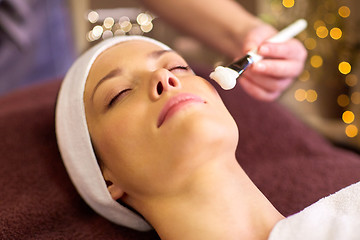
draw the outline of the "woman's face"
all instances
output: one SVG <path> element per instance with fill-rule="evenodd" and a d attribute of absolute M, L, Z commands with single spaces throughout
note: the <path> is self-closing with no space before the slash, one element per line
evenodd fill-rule
<path fill-rule="evenodd" d="M 84 93 L 84 101 L 89 131 L 98 156 L 102 161 L 104 177 L 122 188 L 128 195 L 139 196 L 143 195 L 166 194 L 176 191 L 185 186 L 191 174 L 209 161 L 225 156 L 234 154 L 238 138 L 238 131 L 234 121 L 223 104 L 215 89 L 204 79 L 195 75 L 189 68 L 185 60 L 173 51 L 166 51 L 154 44 L 144 41 L 137 40 L 120 43 L 104 51 L 95 61 L 90 71 Z"/>

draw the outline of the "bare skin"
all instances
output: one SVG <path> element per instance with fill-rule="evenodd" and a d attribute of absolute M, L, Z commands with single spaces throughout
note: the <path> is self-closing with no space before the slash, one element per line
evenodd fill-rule
<path fill-rule="evenodd" d="M 94 146 L 101 161 L 104 178 L 109 184 L 109 192 L 114 199 L 120 199 L 140 212 L 155 229 L 163 240 L 192 239 L 266 239 L 274 225 L 283 217 L 257 188 L 248 177 L 236 160 L 235 151 L 238 140 L 237 126 L 215 90 L 207 81 L 195 75 L 187 66 L 187 62 L 174 52 L 163 51 L 158 46 L 142 41 L 129 41 L 115 46 L 103 52 L 95 61 L 90 71 L 84 93 L 84 101 L 88 125 Z"/>

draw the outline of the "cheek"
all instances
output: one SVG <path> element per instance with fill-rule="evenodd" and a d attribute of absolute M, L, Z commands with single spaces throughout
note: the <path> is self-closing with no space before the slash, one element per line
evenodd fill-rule
<path fill-rule="evenodd" d="M 97 122 L 96 129 L 92 135 L 94 144 L 101 159 L 108 168 L 118 176 L 125 176 L 130 172 L 137 174 L 139 166 L 143 165 L 144 158 L 150 154 L 151 146 L 153 138 L 151 134 L 149 125 L 146 119 L 149 119 L 143 115 L 143 111 L 126 110 L 126 114 L 123 114 L 123 111 L 118 111 L 111 115 L 110 114 Z"/>
<path fill-rule="evenodd" d="M 139 129 L 137 120 L 130 117 L 122 117 L 120 118 L 114 118 L 105 120 L 98 124 L 98 128 L 99 130 L 96 135 L 96 144 L 99 149 L 98 150 L 103 156 L 107 156 L 110 158 L 119 158 L 126 159 L 128 152 L 135 151 L 133 143 L 137 141 L 137 137 Z"/>

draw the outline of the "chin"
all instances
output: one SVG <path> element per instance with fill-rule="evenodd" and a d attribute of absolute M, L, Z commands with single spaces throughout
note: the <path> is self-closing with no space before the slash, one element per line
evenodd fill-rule
<path fill-rule="evenodd" d="M 235 152 L 238 142 L 238 129 L 234 120 L 230 114 L 226 115 L 208 116 L 196 116 L 190 121 L 184 121 L 176 127 L 177 133 L 180 137 L 177 142 L 178 146 L 181 146 L 181 150 L 183 154 L 193 158 L 194 156 L 208 152 L 212 155 L 216 153 L 221 154 L 228 151 Z M 203 152 L 202 149 L 208 150 Z"/>

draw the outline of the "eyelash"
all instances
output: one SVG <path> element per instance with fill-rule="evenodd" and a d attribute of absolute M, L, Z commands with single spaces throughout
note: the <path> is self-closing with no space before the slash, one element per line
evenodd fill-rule
<path fill-rule="evenodd" d="M 120 96 L 125 93 L 133 89 L 129 88 L 127 89 L 125 89 L 121 91 L 112 98 L 108 105 L 108 107 L 111 107 Z M 188 66 L 184 66 L 180 65 L 178 66 L 173 67 L 169 69 L 167 70 L 169 71 L 180 70 L 184 70 L 187 71 L 191 68 Z"/>
<path fill-rule="evenodd" d="M 189 66 L 185 66 L 179 65 L 180 66 L 176 66 L 169 69 L 169 71 L 178 70 L 176 69 L 183 70 L 188 70 L 191 68 Z"/>
<path fill-rule="evenodd" d="M 127 89 L 125 89 L 116 94 L 111 100 L 108 105 L 108 107 L 111 107 L 120 96 L 125 93 L 133 89 L 129 88 Z"/>

